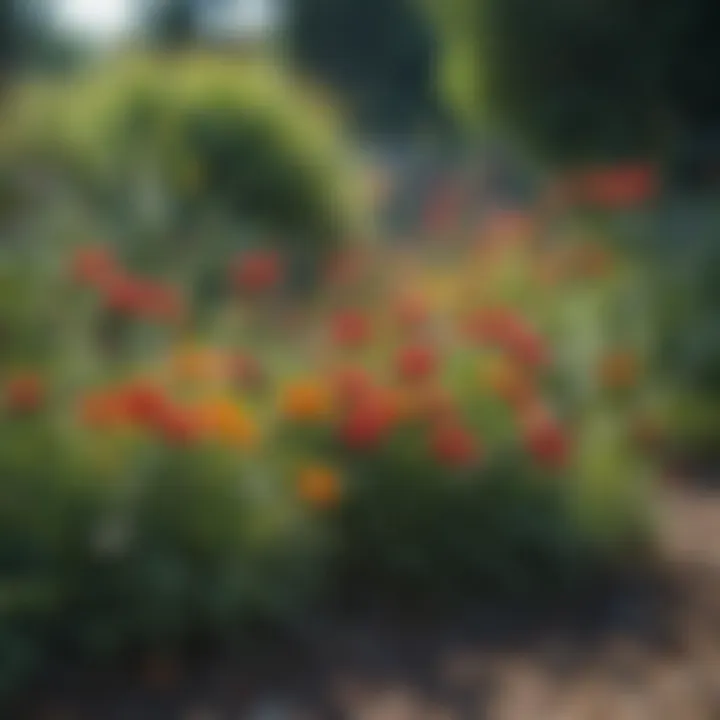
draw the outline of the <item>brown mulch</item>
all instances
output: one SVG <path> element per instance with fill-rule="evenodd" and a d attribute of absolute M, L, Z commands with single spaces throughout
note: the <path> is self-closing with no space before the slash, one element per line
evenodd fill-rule
<path fill-rule="evenodd" d="M 662 522 L 667 584 L 637 583 L 599 597 L 585 607 L 541 619 L 507 609 L 475 609 L 437 623 L 399 615 L 321 622 L 298 633 L 293 641 L 264 643 L 235 657 L 213 655 L 182 665 L 177 659 L 158 657 L 143 667 L 123 672 L 113 669 L 57 670 L 23 707 L 6 716 L 11 720 L 358 720 L 720 720 L 720 489 L 684 486 L 665 489 L 657 495 Z"/>

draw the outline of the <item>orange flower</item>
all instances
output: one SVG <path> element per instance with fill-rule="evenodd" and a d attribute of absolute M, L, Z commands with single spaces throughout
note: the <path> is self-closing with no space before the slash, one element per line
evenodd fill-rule
<path fill-rule="evenodd" d="M 398 420 L 421 421 L 447 421 L 454 420 L 457 416 L 457 410 L 450 394 L 441 387 L 434 385 L 418 385 L 398 387 L 392 394 L 393 401 L 396 407 Z"/>
<path fill-rule="evenodd" d="M 280 397 L 280 412 L 286 419 L 296 422 L 312 422 L 327 418 L 332 413 L 332 398 L 328 388 L 324 383 L 314 380 L 303 380 L 289 384 L 283 390 Z"/>
<path fill-rule="evenodd" d="M 180 380 L 195 381 L 220 381 L 231 375 L 233 369 L 231 360 L 222 352 L 211 348 L 193 347 L 188 347 L 177 352 L 172 359 L 173 372 Z"/>
<path fill-rule="evenodd" d="M 630 388 L 636 384 L 640 371 L 640 365 L 637 356 L 631 352 L 627 351 L 617 351 L 604 357 L 600 365 L 600 376 L 602 383 L 606 388 L 614 390 L 625 389 Z"/>
<path fill-rule="evenodd" d="M 44 383 L 41 377 L 35 373 L 29 372 L 24 372 L 11 377 L 8 381 L 5 388 L 5 401 L 8 408 L 11 412 L 19 414 L 31 413 L 39 410 L 45 399 L 46 391 Z"/>
<path fill-rule="evenodd" d="M 532 381 L 519 365 L 511 360 L 503 357 L 496 357 L 481 368 L 481 383 L 496 395 L 513 407 L 519 408 L 529 403 L 534 394 Z"/>
<path fill-rule="evenodd" d="M 242 408 L 231 400 L 224 398 L 219 398 L 201 405 L 197 410 L 198 418 L 203 428 L 211 437 L 234 446 L 247 449 L 255 446 L 259 438 L 259 430 L 252 417 Z"/>
<path fill-rule="evenodd" d="M 94 392 L 82 398 L 80 409 L 81 417 L 84 424 L 96 429 L 115 427 L 123 423 L 127 417 L 123 405 L 122 398 L 112 392 Z"/>
<path fill-rule="evenodd" d="M 325 509 L 337 506 L 342 496 L 342 490 L 338 474 L 332 469 L 323 465 L 311 465 L 299 471 L 298 480 L 298 493 L 303 500 L 318 508 Z"/>

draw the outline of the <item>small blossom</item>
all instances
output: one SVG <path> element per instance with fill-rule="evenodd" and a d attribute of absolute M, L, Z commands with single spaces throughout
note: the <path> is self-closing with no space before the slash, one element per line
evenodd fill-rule
<path fill-rule="evenodd" d="M 38 411 L 45 401 L 46 389 L 43 380 L 38 374 L 31 372 L 23 372 L 10 377 L 5 386 L 5 400 L 7 408 L 12 412 L 18 414 L 26 414 Z"/>
<path fill-rule="evenodd" d="M 204 438 L 205 432 L 201 417 L 191 409 L 168 403 L 163 409 L 162 413 L 156 418 L 155 429 L 163 440 L 171 446 L 185 447 L 193 445 Z"/>
<path fill-rule="evenodd" d="M 139 426 L 153 428 L 165 419 L 166 410 L 169 406 L 169 400 L 163 388 L 151 382 L 139 380 L 135 381 L 120 389 L 119 396 L 124 412 L 129 421 Z"/>
<path fill-rule="evenodd" d="M 557 470 L 564 468 L 567 464 L 570 454 L 570 441 L 567 433 L 550 413 L 542 407 L 538 407 L 527 413 L 523 421 L 523 429 L 525 446 L 530 455 L 542 466 L 550 469 Z"/>
<path fill-rule="evenodd" d="M 218 398 L 200 405 L 196 410 L 198 420 L 207 435 L 220 441 L 236 447 L 247 449 L 254 447 L 257 443 L 259 438 L 259 431 L 257 425 L 249 413 L 236 403 L 227 398 Z"/>
<path fill-rule="evenodd" d="M 252 293 L 266 292 L 275 288 L 282 282 L 283 272 L 283 266 L 279 252 L 270 250 L 257 250 L 243 254 L 234 261 L 231 273 L 233 282 L 237 290 Z"/>
<path fill-rule="evenodd" d="M 466 467 L 478 459 L 480 452 L 479 446 L 472 434 L 459 423 L 446 422 L 439 425 L 432 433 L 431 444 L 434 455 L 441 463 L 453 467 Z"/>
<path fill-rule="evenodd" d="M 324 383 L 314 380 L 305 380 L 292 383 L 283 388 L 280 398 L 280 411 L 283 417 L 293 422 L 312 422 L 325 419 L 332 413 L 332 397 L 328 388 Z"/>
<path fill-rule="evenodd" d="M 466 320 L 465 327 L 468 337 L 473 341 L 495 346 L 509 353 L 522 363 L 531 367 L 537 367 L 547 364 L 550 358 L 550 352 L 544 341 L 525 319 L 516 312 L 506 308 L 486 308 L 473 314 Z"/>
<path fill-rule="evenodd" d="M 417 344 L 401 348 L 397 356 L 396 362 L 398 375 L 404 380 L 409 381 L 416 381 L 425 379 L 431 376 L 437 371 L 438 365 L 438 360 L 437 353 L 433 347 L 425 344 Z"/>
<path fill-rule="evenodd" d="M 297 485 L 299 496 L 308 503 L 321 509 L 331 508 L 337 506 L 342 496 L 341 484 L 337 473 L 333 469 L 323 465 L 311 465 L 299 471 Z"/>
<path fill-rule="evenodd" d="M 356 311 L 344 311 L 338 313 L 333 317 L 331 327 L 331 334 L 334 341 L 338 346 L 348 348 L 359 348 L 365 345 L 369 341 L 371 333 L 371 327 L 368 319 L 363 313 Z"/>
<path fill-rule="evenodd" d="M 211 348 L 196 346 L 188 346 L 181 348 L 174 353 L 171 360 L 172 372 L 178 379 L 186 381 L 221 381 L 226 379 L 231 375 L 232 367 L 232 362 L 228 355 L 222 351 Z"/>
<path fill-rule="evenodd" d="M 481 367 L 481 383 L 501 399 L 514 407 L 519 408 L 530 402 L 534 394 L 534 390 L 532 382 L 526 371 L 518 364 L 512 360 L 504 357 L 496 357 Z"/>
<path fill-rule="evenodd" d="M 430 314 L 427 303 L 420 295 L 408 295 L 399 299 L 394 309 L 394 313 L 398 327 L 405 332 L 413 332 L 421 329 L 428 325 Z"/>
<path fill-rule="evenodd" d="M 95 429 L 105 429 L 119 426 L 126 420 L 127 416 L 122 398 L 117 393 L 110 391 L 101 391 L 89 394 L 81 399 L 80 408 L 81 419 L 85 425 Z"/>
<path fill-rule="evenodd" d="M 365 450 L 372 449 L 385 439 L 393 427 L 398 417 L 398 409 L 396 403 L 389 394 L 376 391 L 361 401 L 347 413 L 340 430 L 342 439 L 348 447 L 358 450 Z"/>
<path fill-rule="evenodd" d="M 100 288 L 106 285 L 118 271 L 117 261 L 108 248 L 101 246 L 87 246 L 74 249 L 72 261 L 72 276 L 77 283 L 95 288 Z"/>
<path fill-rule="evenodd" d="M 658 192 L 660 183 L 656 169 L 652 165 L 641 163 L 592 168 L 579 174 L 572 182 L 572 191 L 575 198 L 581 202 L 608 209 L 620 209 L 638 206 L 653 198 Z"/>

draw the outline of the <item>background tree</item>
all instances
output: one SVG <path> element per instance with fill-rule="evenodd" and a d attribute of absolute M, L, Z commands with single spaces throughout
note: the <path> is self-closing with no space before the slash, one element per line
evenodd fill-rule
<path fill-rule="evenodd" d="M 720 6 L 713 0 L 658 0 L 650 5 L 644 0 L 591 0 L 581 3 L 570 0 L 453 0 L 441 3 L 424 2 L 433 17 L 444 47 L 442 77 L 447 95 L 466 118 L 511 130 L 546 157 L 559 161 L 608 159 L 662 152 L 683 144 L 686 139 L 720 126 L 720 88 L 713 80 L 720 68 L 720 46 L 715 40 L 713 29 L 720 20 Z"/>
<path fill-rule="evenodd" d="M 413 0 L 295 0 L 287 6 L 287 33 L 291 55 L 298 64 L 313 76 L 331 87 L 361 127 L 383 132 L 408 131 L 420 125 L 438 123 L 441 115 L 435 88 L 434 66 L 436 39 L 427 17 Z"/>
<path fill-rule="evenodd" d="M 163 46 L 184 46 L 196 42 L 199 32 L 199 13 L 200 7 L 196 0 L 155 0 L 147 11 L 147 24 L 153 41 Z"/>

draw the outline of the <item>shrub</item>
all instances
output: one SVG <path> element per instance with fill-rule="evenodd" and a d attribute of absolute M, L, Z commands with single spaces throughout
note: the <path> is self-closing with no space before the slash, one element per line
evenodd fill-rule
<path fill-rule="evenodd" d="M 307 247 L 363 234 L 364 194 L 329 107 L 313 100 L 313 91 L 274 66 L 219 57 L 170 57 L 141 57 L 100 68 L 55 86 L 20 87 L 8 131 L 9 150 L 70 173 L 95 199 L 99 197 L 117 208 L 118 202 L 163 218 L 176 233 L 197 213 L 217 212 L 268 232 L 299 239 Z"/>
<path fill-rule="evenodd" d="M 288 304 L 282 298 L 282 254 L 249 254 L 225 258 L 226 284 L 217 303 L 196 325 L 190 300 L 182 313 L 155 313 L 158 286 L 172 291 L 157 277 L 138 279 L 109 248 L 47 246 L 38 255 L 55 271 L 28 287 L 63 308 L 63 329 L 52 339 L 52 350 L 18 364 L 1 349 L 3 436 L 0 446 L 4 523 L 0 523 L 4 580 L 24 610 L 5 614 L 7 633 L 29 647 L 47 648 L 49 638 L 98 652 L 128 645 L 180 641 L 196 633 L 223 634 L 257 619 L 294 620 L 311 601 L 348 588 L 357 600 L 380 588 L 403 599 L 489 595 L 520 598 L 565 594 L 648 546 L 646 485 L 652 466 L 634 432 L 652 389 L 652 339 L 646 333 L 644 295 L 633 264 L 599 242 L 558 236 L 549 244 L 533 216 L 500 215 L 478 230 L 478 243 L 436 245 L 410 255 L 385 247 L 372 259 L 333 258 L 328 279 L 310 302 Z M 130 331 L 113 334 L 110 353 L 105 346 L 109 321 Z M 121 279 L 120 303 L 106 304 Z M 3 284 L 16 266 L 9 259 Z"/>

